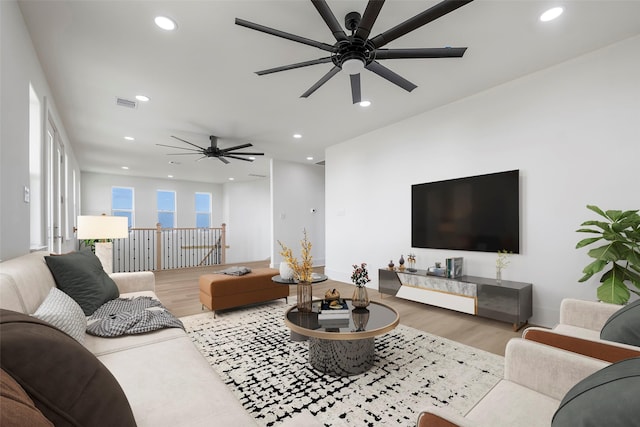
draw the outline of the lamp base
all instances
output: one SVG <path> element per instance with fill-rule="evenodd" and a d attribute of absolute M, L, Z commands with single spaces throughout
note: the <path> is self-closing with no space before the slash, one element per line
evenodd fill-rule
<path fill-rule="evenodd" d="M 113 273 L 113 242 L 95 242 L 95 253 L 97 257 L 100 261 L 102 265 L 105 272 L 109 274 Z"/>

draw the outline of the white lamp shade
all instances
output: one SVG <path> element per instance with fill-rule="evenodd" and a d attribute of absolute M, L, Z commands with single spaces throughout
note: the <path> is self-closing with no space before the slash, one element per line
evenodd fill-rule
<path fill-rule="evenodd" d="M 77 216 L 77 239 L 103 239 L 128 238 L 128 220 L 126 217 L 101 215 L 103 216 Z"/>

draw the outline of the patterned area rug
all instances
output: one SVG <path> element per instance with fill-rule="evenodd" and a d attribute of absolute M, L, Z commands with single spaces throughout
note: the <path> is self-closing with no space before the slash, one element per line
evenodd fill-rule
<path fill-rule="evenodd" d="M 217 313 L 215 320 L 210 312 L 181 318 L 189 335 L 217 373 L 237 396 L 247 411 L 263 426 L 274 426 L 301 411 L 309 411 L 326 426 L 414 426 L 419 413 L 429 406 L 445 406 L 460 413 L 465 413 L 493 387 L 503 375 L 503 358 L 499 356 L 401 325 L 391 332 L 375 338 L 376 358 L 373 368 L 362 375 L 340 378 L 327 376 L 313 369 L 308 363 L 308 344 L 304 342 L 290 342 L 290 332 L 283 322 L 284 312 L 290 306 L 279 300 L 267 304 Z"/>

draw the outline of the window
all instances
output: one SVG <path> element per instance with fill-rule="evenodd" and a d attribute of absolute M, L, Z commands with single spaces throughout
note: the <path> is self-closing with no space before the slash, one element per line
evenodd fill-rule
<path fill-rule="evenodd" d="M 157 190 L 157 201 L 158 221 L 161 225 L 162 228 L 175 228 L 175 215 L 176 197 L 176 193 L 173 191 Z"/>
<path fill-rule="evenodd" d="M 200 193 L 196 192 L 195 195 L 196 228 L 209 228 L 211 225 L 211 193 Z"/>
<path fill-rule="evenodd" d="M 134 189 L 126 187 L 112 187 L 112 215 L 117 216 L 123 216 L 128 218 L 128 226 L 129 228 L 133 227 L 134 201 Z"/>

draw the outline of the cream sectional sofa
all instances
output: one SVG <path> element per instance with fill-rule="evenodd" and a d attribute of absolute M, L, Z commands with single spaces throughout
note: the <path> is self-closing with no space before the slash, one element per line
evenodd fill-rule
<path fill-rule="evenodd" d="M 84 346 L 97 357 L 115 377 L 126 395 L 138 426 L 200 426 L 223 425 L 250 426 L 256 423 L 195 347 L 185 332 L 177 327 L 138 335 L 124 336 L 113 338 L 101 338 L 90 335 L 85 335 Z M 0 308 L 33 315 L 56 283 L 44 260 L 45 252 L 35 252 L 0 263 Z M 152 272 L 116 273 L 110 275 L 118 287 L 121 297 L 150 296 L 155 298 L 155 278 Z M 290 421 L 289 425 L 320 425 L 308 412 Z"/>

